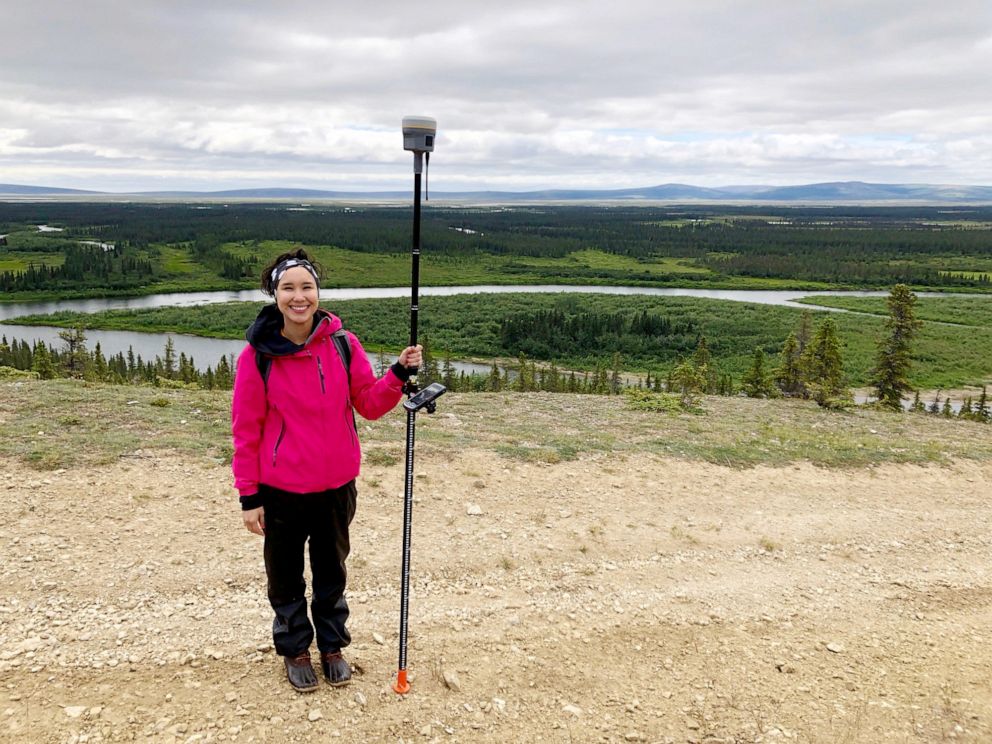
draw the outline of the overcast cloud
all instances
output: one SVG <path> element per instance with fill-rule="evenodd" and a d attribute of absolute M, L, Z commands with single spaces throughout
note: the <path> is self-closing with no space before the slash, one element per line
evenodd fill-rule
<path fill-rule="evenodd" d="M 992 185 L 992 4 L 988 0 L 796 2 L 792 0 L 616 0 L 606 3 L 581 0 L 345 3 L 297 1 L 0 0 L 0 182 L 112 190 L 211 189 L 274 186 L 361 190 L 407 187 L 412 158 L 402 150 L 398 121 L 406 114 L 437 117 L 440 137 L 430 173 L 433 190 L 644 186 L 672 182 L 700 185 L 790 184 L 838 180 Z"/>

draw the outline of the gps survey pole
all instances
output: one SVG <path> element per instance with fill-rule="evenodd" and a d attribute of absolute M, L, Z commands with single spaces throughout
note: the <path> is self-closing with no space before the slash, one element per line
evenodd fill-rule
<path fill-rule="evenodd" d="M 435 399 L 446 391 L 442 385 L 435 383 L 420 391 L 416 378 L 416 369 L 404 389 L 409 399 L 403 403 L 407 413 L 406 429 L 406 448 L 400 618 L 398 672 L 392 688 L 400 695 L 409 692 L 410 686 L 407 676 L 407 637 L 408 621 L 414 466 L 415 422 L 417 411 L 424 409 L 431 414 L 436 408 Z M 416 346 L 418 325 L 421 200 L 421 181 L 425 157 L 429 160 L 429 153 L 433 151 L 436 131 L 436 120 L 426 117 L 405 117 L 402 122 L 404 149 L 414 153 L 414 202 L 412 252 L 412 269 L 410 327 L 410 346 Z"/>

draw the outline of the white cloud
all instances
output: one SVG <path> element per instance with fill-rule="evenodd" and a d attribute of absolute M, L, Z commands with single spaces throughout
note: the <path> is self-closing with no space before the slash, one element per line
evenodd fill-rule
<path fill-rule="evenodd" d="M 131 189 L 275 185 L 338 188 L 405 188 L 410 160 L 400 147 L 399 118 L 411 112 L 437 116 L 441 130 L 432 173 L 433 188 L 539 188 L 561 186 L 631 186 L 677 181 L 710 185 L 725 183 L 789 183 L 844 179 L 992 183 L 992 77 L 992 7 L 982 0 L 968 0 L 935 8 L 924 0 L 829 3 L 628 0 L 607 4 L 588 0 L 490 3 L 441 1 L 428 5 L 381 1 L 347 6 L 298 0 L 276 4 L 250 0 L 216 0 L 212 3 L 95 0 L 80 4 L 2 0 L 5 37 L 0 53 L 0 181 Z"/>

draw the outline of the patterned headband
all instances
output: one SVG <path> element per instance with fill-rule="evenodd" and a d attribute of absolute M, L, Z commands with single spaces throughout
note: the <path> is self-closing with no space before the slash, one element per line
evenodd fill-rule
<path fill-rule="evenodd" d="M 294 267 L 303 267 L 312 275 L 319 289 L 319 279 L 316 269 L 309 260 L 294 258 L 288 258 L 276 265 L 271 274 L 272 285 L 273 289 L 277 288 L 280 280 L 287 270 Z"/>

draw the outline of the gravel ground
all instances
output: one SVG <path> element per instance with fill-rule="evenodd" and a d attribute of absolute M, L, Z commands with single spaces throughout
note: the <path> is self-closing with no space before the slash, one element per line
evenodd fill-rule
<path fill-rule="evenodd" d="M 843 470 L 804 465 L 735 469 L 646 455 L 598 455 L 552 464 L 519 462 L 476 449 L 430 462 L 416 476 L 409 662 L 413 692 L 402 698 L 389 689 L 395 675 L 403 465 L 368 466 L 360 480 L 350 573 L 353 684 L 301 697 L 290 689 L 271 646 L 260 539 L 243 530 L 228 468 L 140 450 L 108 466 L 41 472 L 1 458 L 5 533 L 0 552 L 0 740 L 23 742 L 151 741 L 394 742 L 992 742 L 991 626 L 992 464 L 958 460 L 948 466 L 889 465 Z"/>

